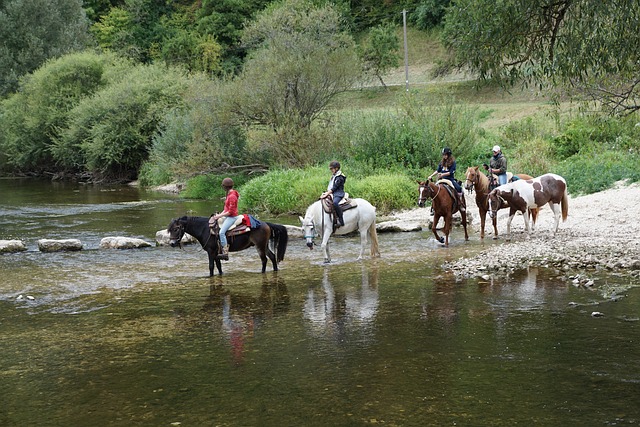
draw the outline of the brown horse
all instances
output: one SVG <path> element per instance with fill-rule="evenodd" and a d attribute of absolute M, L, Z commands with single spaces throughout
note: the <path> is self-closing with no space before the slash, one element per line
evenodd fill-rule
<path fill-rule="evenodd" d="M 262 274 L 266 271 L 267 258 L 271 260 L 274 271 L 278 271 L 278 262 L 284 259 L 288 241 L 288 232 L 284 225 L 261 222 L 260 226 L 242 234 L 236 235 L 228 238 L 230 252 L 240 251 L 255 245 L 262 262 Z M 202 247 L 208 253 L 210 277 L 214 275 L 214 265 L 222 276 L 221 263 L 219 257 L 219 241 L 217 237 L 212 235 L 209 226 L 209 217 L 184 216 L 172 220 L 168 227 L 170 235 L 169 242 L 172 247 L 178 246 L 185 233 L 189 234 L 198 240 Z M 269 247 L 269 241 L 272 241 L 275 253 Z"/>
<path fill-rule="evenodd" d="M 434 215 L 432 227 L 432 231 L 435 237 L 438 241 L 446 246 L 449 244 L 449 234 L 451 227 L 453 214 L 459 210 L 459 206 L 453 201 L 455 196 L 446 188 L 449 187 L 453 193 L 456 191 L 453 187 L 446 183 L 440 181 L 436 183 L 429 181 L 418 181 L 419 185 L 419 191 L 418 206 L 423 207 L 427 199 L 432 199 L 432 204 Z M 468 238 L 466 212 L 463 208 L 460 212 L 465 235 L 465 242 Z M 441 217 L 444 217 L 445 223 L 443 231 L 446 236 L 439 236 L 437 232 L 437 225 Z"/>
<path fill-rule="evenodd" d="M 489 178 L 483 173 L 479 171 L 479 167 L 469 167 L 466 172 L 465 188 L 468 190 L 474 189 L 476 193 L 476 201 L 479 211 L 481 225 L 480 226 L 480 238 L 484 240 L 486 215 L 489 209 L 488 196 L 490 191 L 489 188 Z M 538 216 L 538 208 L 532 208 L 527 211 L 532 217 L 533 224 L 535 224 Z M 497 217 L 493 215 L 492 220 L 494 231 L 493 239 L 498 239 L 497 221 Z M 516 176 L 523 180 L 533 179 L 531 176 L 524 174 L 517 174 Z M 508 207 L 508 205 L 506 204 L 500 207 L 503 208 Z"/>

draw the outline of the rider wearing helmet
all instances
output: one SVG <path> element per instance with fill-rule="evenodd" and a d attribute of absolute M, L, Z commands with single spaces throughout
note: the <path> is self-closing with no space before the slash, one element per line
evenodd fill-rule
<path fill-rule="evenodd" d="M 327 191 L 322 194 L 320 198 L 325 198 L 332 194 L 333 198 L 333 203 L 338 223 L 335 228 L 344 226 L 343 213 L 342 209 L 339 205 L 340 201 L 345 197 L 344 185 L 346 181 L 346 177 L 340 169 L 342 167 L 338 161 L 331 161 L 329 165 L 329 169 L 333 173 L 328 185 Z"/>
<path fill-rule="evenodd" d="M 217 221 L 220 218 L 225 218 L 219 232 L 220 244 L 222 248 L 222 254 L 218 257 L 224 260 L 228 260 L 229 247 L 226 236 L 226 233 L 229 229 L 236 221 L 239 216 L 238 211 L 238 204 L 239 194 L 234 188 L 233 190 L 234 183 L 231 178 L 227 177 L 222 180 L 222 186 L 226 193 L 224 208 L 221 213 L 214 215 L 213 219 Z"/>
<path fill-rule="evenodd" d="M 454 176 L 456 169 L 456 161 L 452 154 L 452 150 L 448 147 L 442 148 L 442 159 L 438 166 L 437 170 L 432 173 L 427 179 L 429 181 L 433 176 L 437 174 L 439 180 L 444 179 L 450 180 L 456 191 L 458 198 L 458 203 L 461 211 L 464 211 L 465 205 L 464 197 L 462 193 L 462 188 L 458 182 L 456 181 Z"/>

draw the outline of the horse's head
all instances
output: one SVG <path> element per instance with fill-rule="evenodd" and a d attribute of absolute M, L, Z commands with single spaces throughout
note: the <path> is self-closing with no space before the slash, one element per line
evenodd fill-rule
<path fill-rule="evenodd" d="M 424 207 L 425 203 L 428 198 L 427 193 L 428 189 L 428 185 L 427 181 L 415 181 L 419 184 L 418 193 L 418 199 L 417 203 L 419 207 Z"/>
<path fill-rule="evenodd" d="M 418 203 L 418 207 L 424 207 L 427 200 L 431 198 L 431 199 L 436 195 L 436 191 L 434 189 L 434 185 L 429 181 L 417 181 L 419 185 L 418 192 L 419 192 Z"/>
<path fill-rule="evenodd" d="M 186 222 L 183 217 L 179 219 L 173 219 L 167 229 L 169 233 L 169 243 L 171 247 L 181 246 L 179 245 L 185 233 L 185 224 Z"/>
<path fill-rule="evenodd" d="M 465 175 L 465 188 L 469 191 L 473 189 L 474 185 L 478 185 L 477 184 L 479 180 L 479 169 L 476 165 L 476 167 L 468 167 L 468 168 Z"/>
<path fill-rule="evenodd" d="M 503 200 L 499 189 L 494 189 L 489 193 L 488 198 L 488 212 L 491 218 L 495 218 L 498 210 L 502 207 Z"/>
<path fill-rule="evenodd" d="M 306 242 L 307 247 L 312 251 L 314 244 L 313 238 L 314 239 L 316 235 L 315 225 L 313 219 L 309 217 L 303 218 L 299 216 L 301 223 L 301 227 L 303 231 Z"/>

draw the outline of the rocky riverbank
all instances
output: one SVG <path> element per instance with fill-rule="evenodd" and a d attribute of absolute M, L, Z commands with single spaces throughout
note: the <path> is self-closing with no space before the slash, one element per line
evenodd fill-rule
<path fill-rule="evenodd" d="M 640 186 L 636 184 L 628 185 L 619 182 L 614 188 L 590 195 L 570 197 L 568 219 L 560 224 L 558 234 L 553 235 L 553 214 L 548 207 L 542 208 L 534 232 L 527 239 L 522 216 L 517 214 L 512 223 L 512 241 L 505 241 L 508 210 L 500 210 L 498 218 L 499 240 L 505 243 L 491 246 L 472 257 L 446 263 L 443 267 L 459 277 L 485 277 L 489 275 L 505 274 L 530 267 L 549 267 L 564 272 L 574 280 L 584 271 L 605 270 L 624 274 L 634 278 L 640 278 Z M 479 219 L 474 197 L 467 196 L 468 209 L 473 215 L 471 239 L 479 239 Z M 395 214 L 400 219 L 427 222 L 428 209 L 416 209 Z M 491 239 L 493 234 L 488 218 L 485 238 Z"/>

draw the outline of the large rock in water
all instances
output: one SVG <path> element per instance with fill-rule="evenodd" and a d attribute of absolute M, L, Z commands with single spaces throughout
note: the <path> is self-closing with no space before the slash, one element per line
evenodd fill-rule
<path fill-rule="evenodd" d="M 155 238 L 156 242 L 156 246 L 165 246 L 169 245 L 170 234 L 165 228 L 164 230 L 160 230 L 156 232 L 156 236 Z M 187 233 L 186 232 L 181 240 L 181 244 L 192 244 L 198 242 L 194 237 Z"/>
<path fill-rule="evenodd" d="M 76 239 L 65 239 L 61 240 L 45 239 L 41 239 L 37 241 L 38 247 L 41 252 L 48 252 L 71 251 L 77 251 L 82 250 L 83 246 L 80 240 Z"/>
<path fill-rule="evenodd" d="M 17 240 L 0 240 L 0 253 L 10 253 L 23 251 L 27 250 L 26 246 L 23 241 Z"/>
<path fill-rule="evenodd" d="M 149 247 L 153 246 L 151 244 L 141 239 L 118 236 L 114 237 L 106 237 L 102 239 L 100 243 L 100 247 L 110 249 L 112 248 L 117 249 L 128 249 Z"/>

